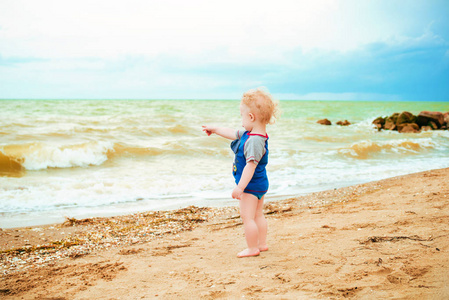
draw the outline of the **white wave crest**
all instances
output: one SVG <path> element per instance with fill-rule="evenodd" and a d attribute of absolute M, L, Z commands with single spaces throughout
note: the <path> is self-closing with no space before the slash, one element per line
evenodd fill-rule
<path fill-rule="evenodd" d="M 424 150 L 433 149 L 437 147 L 437 144 L 430 138 L 419 139 L 420 140 L 403 139 L 384 141 L 379 141 L 365 140 L 358 142 L 354 143 L 348 147 L 339 149 L 339 153 L 345 154 L 350 156 L 364 159 L 378 153 L 385 153 L 412 154 L 416 154 Z"/>
<path fill-rule="evenodd" d="M 113 144 L 108 142 L 88 142 L 74 145 L 55 146 L 37 143 L 31 144 L 27 148 L 22 154 L 23 163 L 21 164 L 28 170 L 41 170 L 49 168 L 58 168 L 85 167 L 91 165 L 100 165 L 108 159 L 107 154 L 109 150 L 113 149 Z"/>

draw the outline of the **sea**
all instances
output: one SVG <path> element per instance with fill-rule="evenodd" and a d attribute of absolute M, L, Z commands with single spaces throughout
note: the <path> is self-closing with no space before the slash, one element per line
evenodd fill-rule
<path fill-rule="evenodd" d="M 214 125 L 241 129 L 239 101 L 233 100 L 0 100 L 0 227 L 7 228 L 47 224 L 64 221 L 65 217 L 78 218 L 119 215 L 145 211 L 176 209 L 189 206 L 226 206 L 239 204 L 230 197 L 234 184 L 232 173 L 233 154 L 229 146 L 231 141 L 215 135 L 207 136 L 202 130 L 202 125 Z M 449 102 L 430 102 L 298 101 L 284 101 L 280 100 L 281 116 L 275 124 L 268 126 L 270 156 L 267 168 L 270 186 L 266 199 L 270 201 L 422 171 L 449 167 L 449 130 L 402 134 L 394 131 L 378 131 L 371 123 L 376 117 L 390 115 L 395 112 L 408 111 L 416 115 L 422 110 L 449 112 Z M 333 126 L 317 125 L 317 119 L 331 119 Z M 349 120 L 350 126 L 334 125 L 341 120 Z"/>

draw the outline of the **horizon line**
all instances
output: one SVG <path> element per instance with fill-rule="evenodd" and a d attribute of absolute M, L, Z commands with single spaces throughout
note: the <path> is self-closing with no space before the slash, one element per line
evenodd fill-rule
<path fill-rule="evenodd" d="M 74 101 L 239 101 L 242 99 L 221 99 L 217 98 L 213 99 L 203 98 L 0 98 L 0 101 L 28 100 L 33 101 L 43 101 L 47 100 L 56 101 L 63 101 L 67 100 Z M 336 101 L 347 102 L 449 102 L 449 100 L 384 100 L 380 99 L 376 100 L 364 100 L 332 99 L 276 99 L 282 101 L 315 101 L 332 102 Z"/>

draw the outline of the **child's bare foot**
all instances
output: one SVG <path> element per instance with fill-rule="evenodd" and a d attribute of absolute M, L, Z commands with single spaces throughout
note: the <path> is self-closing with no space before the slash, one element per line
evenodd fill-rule
<path fill-rule="evenodd" d="M 261 252 L 268 251 L 268 246 L 266 245 L 262 246 L 259 246 L 259 251 Z"/>
<path fill-rule="evenodd" d="M 240 258 L 254 256 L 258 256 L 260 254 L 260 250 L 256 248 L 257 249 L 246 249 L 238 253 L 237 257 Z"/>

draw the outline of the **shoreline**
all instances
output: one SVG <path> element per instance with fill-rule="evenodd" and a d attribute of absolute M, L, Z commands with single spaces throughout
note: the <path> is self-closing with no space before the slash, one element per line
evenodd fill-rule
<path fill-rule="evenodd" d="M 89 207 L 74 207 L 51 212 L 50 214 L 38 211 L 22 213 L 10 213 L 0 221 L 0 229 L 15 229 L 48 226 L 61 224 L 65 222 L 67 218 L 85 219 L 88 218 L 104 218 L 121 217 L 133 214 L 154 212 L 161 211 L 172 211 L 181 210 L 190 206 L 200 207 L 221 208 L 238 206 L 237 200 L 228 198 L 193 200 L 172 204 L 162 204 L 152 209 L 142 208 L 142 200 L 137 202 L 127 202 L 101 207 L 103 206 L 92 207 L 89 213 L 85 212 Z M 337 184 L 325 185 L 321 187 L 315 186 L 311 188 L 303 189 L 306 191 L 296 194 L 274 195 L 268 195 L 266 198 L 266 203 L 277 201 L 300 196 L 305 196 L 313 193 L 352 186 L 354 185 L 367 183 L 372 181 L 360 181 L 352 180 L 345 182 L 341 182 Z M 117 213 L 122 210 L 124 213 Z M 174 196 L 173 200 L 178 199 Z M 26 217 L 26 221 L 22 220 Z"/>
<path fill-rule="evenodd" d="M 190 207 L 174 211 L 152 212 L 105 218 L 93 218 L 81 220 L 69 219 L 68 223 L 0 230 L 2 279 L 0 293 L 5 299 L 55 296 L 73 299 L 118 297 L 127 295 L 132 298 L 151 298 L 157 295 L 163 299 L 186 298 L 197 296 L 208 298 L 222 297 L 293 298 L 351 297 L 358 298 L 412 298 L 419 297 L 439 299 L 449 296 L 448 280 L 449 250 L 449 168 L 415 173 L 337 189 L 329 190 L 267 203 L 265 211 L 269 224 L 270 250 L 257 258 L 237 259 L 234 255 L 244 247 L 244 239 L 237 207 L 211 208 Z M 43 276 L 44 280 L 38 286 L 35 281 Z M 77 270 L 85 268 L 84 277 Z"/>
<path fill-rule="evenodd" d="M 48 214 L 39 211 L 33 212 L 9 214 L 15 217 L 6 216 L 0 223 L 0 230 L 4 230 L 28 228 L 54 226 L 60 225 L 70 218 L 81 219 L 107 218 L 122 217 L 137 214 L 166 211 L 166 212 L 181 210 L 191 206 L 216 209 L 239 206 L 235 199 L 225 198 L 218 198 L 216 199 L 205 199 L 198 201 L 186 201 L 181 203 L 161 205 L 153 209 L 137 208 L 128 207 L 133 206 L 140 207 L 142 201 L 136 202 L 127 202 L 106 206 L 106 212 L 102 206 L 93 207 L 90 213 L 84 212 L 88 207 L 70 208 L 61 210 Z M 391 178 L 389 177 L 379 179 L 366 181 L 367 180 L 360 181 L 354 180 L 332 184 L 324 185 L 320 187 L 316 186 L 309 188 L 302 189 L 304 192 L 294 194 L 276 195 L 267 195 L 265 203 L 270 203 L 287 199 L 307 196 L 316 193 L 337 189 L 350 187 L 386 179 Z M 410 174 L 405 174 L 392 177 L 405 176 Z M 125 211 L 119 214 L 118 211 Z M 22 218 L 27 218 L 26 222 Z M 4 221 L 5 218 L 10 220 Z"/>

